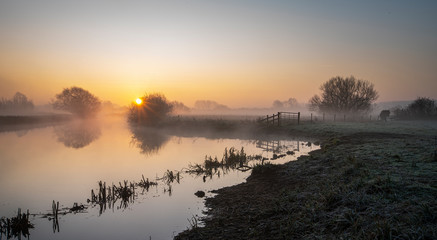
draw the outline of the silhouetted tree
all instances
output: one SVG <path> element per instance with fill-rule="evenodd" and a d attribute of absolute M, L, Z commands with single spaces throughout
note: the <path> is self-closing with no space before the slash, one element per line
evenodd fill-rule
<path fill-rule="evenodd" d="M 142 97 L 141 96 L 142 104 L 132 103 L 129 109 L 128 118 L 129 122 L 134 123 L 148 125 L 155 125 L 160 122 L 172 112 L 173 106 L 168 101 L 164 95 L 155 93 L 156 94 L 149 94 Z"/>
<path fill-rule="evenodd" d="M 437 116 L 437 107 L 434 100 L 431 99 L 426 97 L 418 97 L 416 100 L 411 103 L 405 108 L 398 108 L 394 110 L 394 112 L 397 118 L 404 119 L 423 119 Z"/>
<path fill-rule="evenodd" d="M 310 99 L 310 110 L 322 112 L 327 112 L 356 113 L 369 111 L 373 102 L 378 98 L 378 94 L 373 84 L 367 81 L 357 79 L 352 76 L 347 78 L 339 77 L 335 77 L 324 83 L 320 88 L 322 92 L 321 96 L 316 95 Z"/>
<path fill-rule="evenodd" d="M 28 99 L 25 95 L 19 92 L 18 92 L 11 98 L 13 99 L 8 99 L 2 98 L 0 101 L 0 112 L 3 113 L 14 114 L 26 111 L 32 110 L 34 109 L 34 105 L 32 101 Z"/>
<path fill-rule="evenodd" d="M 100 111 L 101 103 L 99 99 L 88 91 L 78 87 L 72 87 L 70 88 L 66 88 L 60 93 L 56 95 L 56 100 L 52 104 L 55 109 L 68 111 L 75 115 L 82 117 L 88 117 L 93 116 Z"/>

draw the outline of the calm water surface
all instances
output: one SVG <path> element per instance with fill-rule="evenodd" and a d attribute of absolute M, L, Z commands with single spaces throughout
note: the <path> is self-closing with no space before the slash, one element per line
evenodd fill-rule
<path fill-rule="evenodd" d="M 247 155 L 259 155 L 271 159 L 273 155 L 293 151 L 297 153 L 272 161 L 276 163 L 286 162 L 319 147 L 301 141 L 277 139 L 246 139 L 191 137 L 175 136 L 148 129 L 132 129 L 121 119 L 114 119 L 101 122 L 75 122 L 57 126 L 10 132 L 0 132 L 0 216 L 9 217 L 16 216 L 18 207 L 31 213 L 30 219 L 35 228 L 30 230 L 30 239 L 168 239 L 191 226 L 188 219 L 201 217 L 205 199 L 194 196 L 195 191 L 205 191 L 207 196 L 213 196 L 208 191 L 244 182 L 250 173 L 236 170 L 205 177 L 184 172 L 191 165 L 203 163 L 206 155 L 221 159 L 226 148 L 234 147 L 239 150 L 243 147 Z M 135 188 L 135 197 L 123 205 L 119 199 L 112 207 L 102 211 L 98 204 L 87 203 L 87 199 L 91 198 L 91 190 L 98 192 L 98 181 L 104 181 L 108 186 L 125 180 L 139 183 L 143 176 L 159 184 L 146 189 Z M 52 218 L 43 216 L 51 212 L 53 200 L 60 202 L 60 208 L 71 208 L 74 203 L 82 204 L 87 207 L 84 211 L 59 215 L 55 229 Z M 161 179 L 168 170 L 175 172 L 180 171 L 180 182 L 167 183 Z M 253 165 L 261 162 L 254 159 L 249 165 Z"/>

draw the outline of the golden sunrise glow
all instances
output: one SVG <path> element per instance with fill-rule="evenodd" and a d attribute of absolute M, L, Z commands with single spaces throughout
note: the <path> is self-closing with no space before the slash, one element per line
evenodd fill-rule
<path fill-rule="evenodd" d="M 138 97 L 135 101 L 137 105 L 138 105 L 142 104 L 142 100 L 139 98 Z"/>
<path fill-rule="evenodd" d="M 45 105 L 60 91 L 71 86 L 79 86 L 89 91 L 100 99 L 121 106 L 137 104 L 133 96 L 141 96 L 145 92 L 158 92 L 164 94 L 169 100 L 181 102 L 192 108 L 197 100 L 212 100 L 233 108 L 269 108 L 275 100 L 283 101 L 294 98 L 305 105 L 311 97 L 320 92 L 319 86 L 332 77 L 353 75 L 358 78 L 372 82 L 380 96 L 379 101 L 412 100 L 418 96 L 437 97 L 436 69 L 433 64 L 437 58 L 435 43 L 437 32 L 432 22 L 436 22 L 437 0 L 421 4 L 412 4 L 407 1 L 379 4 L 369 2 L 343 5 L 340 9 L 337 4 L 287 1 L 256 1 L 249 4 L 239 0 L 225 5 L 220 1 L 204 1 L 194 8 L 177 0 L 169 4 L 162 1 L 135 1 L 121 10 L 118 2 L 105 3 L 105 12 L 98 3 L 64 5 L 50 3 L 55 1 L 42 1 L 34 5 L 22 4 L 18 1 L 0 1 L 0 28 L 3 33 L 0 48 L 0 98 L 10 98 L 18 91 L 26 95 L 36 105 Z M 397 85 L 393 92 L 394 81 Z"/>

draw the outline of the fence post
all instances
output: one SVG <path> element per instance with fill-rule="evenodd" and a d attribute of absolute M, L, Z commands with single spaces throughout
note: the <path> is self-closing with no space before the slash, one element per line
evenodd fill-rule
<path fill-rule="evenodd" d="M 280 125 L 280 112 L 278 112 L 278 128 Z"/>
<path fill-rule="evenodd" d="M 311 124 L 313 121 L 313 113 L 311 113 Z"/>
<path fill-rule="evenodd" d="M 346 115 L 344 113 L 344 123 L 346 120 Z"/>
<path fill-rule="evenodd" d="M 300 123 L 300 112 L 298 112 L 298 126 Z"/>
<path fill-rule="evenodd" d="M 336 120 L 336 114 L 334 114 L 334 123 Z"/>
<path fill-rule="evenodd" d="M 325 113 L 323 113 L 323 121 L 325 121 Z"/>

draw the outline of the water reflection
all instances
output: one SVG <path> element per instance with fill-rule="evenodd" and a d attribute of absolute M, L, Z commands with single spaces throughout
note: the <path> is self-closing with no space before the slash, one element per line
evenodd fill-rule
<path fill-rule="evenodd" d="M 101 134 L 101 130 L 98 122 L 94 120 L 78 120 L 68 124 L 60 126 L 55 126 L 54 131 L 57 137 L 57 141 L 63 143 L 65 147 L 73 148 L 77 149 L 82 148 L 88 145 L 99 138 Z"/>
<path fill-rule="evenodd" d="M 109 144 L 96 144 L 92 147 L 103 147 L 95 150 L 110 159 L 104 162 L 105 166 L 113 166 L 101 169 L 101 163 L 95 161 L 89 172 L 81 166 L 77 168 L 70 168 L 78 162 L 74 159 L 90 159 L 80 151 L 73 151 L 71 161 L 63 161 L 61 166 L 68 166 L 64 169 L 72 169 L 81 171 L 80 190 L 74 191 L 68 194 L 43 197 L 40 205 L 44 210 L 47 202 L 51 202 L 53 198 L 59 200 L 64 204 L 68 202 L 69 209 L 60 209 L 59 218 L 54 214 L 42 216 L 40 210 L 34 217 L 44 217 L 44 219 L 35 219 L 38 229 L 32 231 L 32 235 L 57 233 L 44 239 L 61 239 L 68 235 L 74 227 L 82 232 L 84 226 L 75 227 L 73 223 L 78 219 L 90 219 L 104 223 L 109 219 L 116 219 L 120 216 L 129 215 L 129 223 L 135 221 L 143 221 L 152 226 L 157 222 L 163 226 L 176 219 L 182 214 L 179 210 L 169 211 L 168 217 L 154 211 L 161 208 L 176 209 L 194 209 L 194 205 L 184 204 L 189 201 L 196 201 L 198 205 L 203 202 L 196 197 L 204 198 L 209 191 L 241 182 L 249 173 L 241 173 L 258 164 L 263 164 L 263 160 L 281 163 L 295 158 L 290 156 L 295 150 L 308 151 L 308 143 L 288 140 L 275 141 L 267 137 L 261 139 L 253 138 L 215 138 L 193 137 L 187 138 L 165 134 L 165 130 L 158 130 L 131 127 L 128 131 L 117 132 L 117 127 L 103 133 L 99 143 L 107 140 Z M 48 140 L 58 140 L 68 147 L 88 145 L 100 136 L 99 125 L 92 125 L 88 123 L 74 122 L 76 123 L 55 127 L 56 139 L 53 138 L 52 128 L 30 132 L 29 136 L 39 143 L 42 136 L 47 136 Z M 88 131 L 81 139 L 89 138 L 90 132 L 97 130 L 97 134 L 84 144 L 64 143 L 67 134 L 75 130 Z M 186 173 L 190 163 L 200 165 L 202 169 L 199 173 Z M 64 193 L 65 182 L 55 181 L 62 183 L 53 187 L 61 186 L 59 190 L 53 191 Z M 153 230 L 142 228 L 138 231 L 158 232 L 158 227 L 149 227 Z M 143 161 L 144 155 L 156 154 L 159 150 L 160 155 L 147 156 L 148 161 Z M 186 216 L 198 214 L 197 210 L 190 210 Z M 187 224 L 185 214 L 180 223 L 175 220 L 180 225 Z M 69 174 L 61 174 L 49 175 L 52 179 Z M 78 216 L 63 216 L 77 212 L 83 212 Z M 71 209 L 73 201 L 81 201 L 84 205 L 75 204 Z M 114 139 L 120 139 L 120 144 L 112 144 Z M 66 150 L 61 144 L 54 144 L 59 148 Z M 136 148 L 128 147 L 129 140 Z M 118 159 L 123 159 L 122 163 L 114 164 Z M 114 227 L 110 227 L 113 232 L 120 231 Z M 151 179 L 141 178 L 142 173 Z M 91 219 L 99 215 L 104 215 L 98 219 Z M 29 207 L 21 202 L 19 206 Z M 191 196 L 197 200 L 189 200 Z M 119 239 L 115 235 L 111 239 Z M 97 180 L 103 180 L 99 185 Z M 121 181 L 128 178 L 128 182 Z M 77 178 L 77 173 L 72 176 Z M 77 138 L 74 142 L 80 142 Z M 135 180 L 135 176 L 141 177 Z M 122 152 L 120 146 L 124 147 Z M 174 206 L 176 201 L 178 206 Z"/>
<path fill-rule="evenodd" d="M 156 154 L 160 150 L 163 145 L 169 141 L 170 136 L 166 134 L 159 130 L 151 128 L 144 127 L 130 126 L 129 128 L 132 134 L 131 143 L 141 150 L 141 153 L 147 155 Z"/>
<path fill-rule="evenodd" d="M 28 238 L 30 234 L 29 231 L 32 228 L 34 228 L 33 224 L 30 223 L 29 218 L 29 211 L 27 211 L 27 214 L 23 213 L 22 215 L 21 210 L 22 209 L 18 209 L 18 212 L 16 217 L 8 218 L 2 217 L 0 220 L 0 238 L 1 240 L 3 235 L 4 236 L 8 239 L 10 239 L 14 238 L 21 239 L 23 235 L 26 238 Z"/>
<path fill-rule="evenodd" d="M 287 141 L 287 143 L 283 143 L 282 141 L 278 140 L 257 140 L 256 143 L 256 148 L 262 149 L 265 152 L 271 152 L 276 154 L 281 152 L 283 153 L 287 151 L 300 151 L 300 141 Z M 312 144 L 309 141 L 308 144 Z M 310 146 L 312 145 L 307 145 Z"/>

